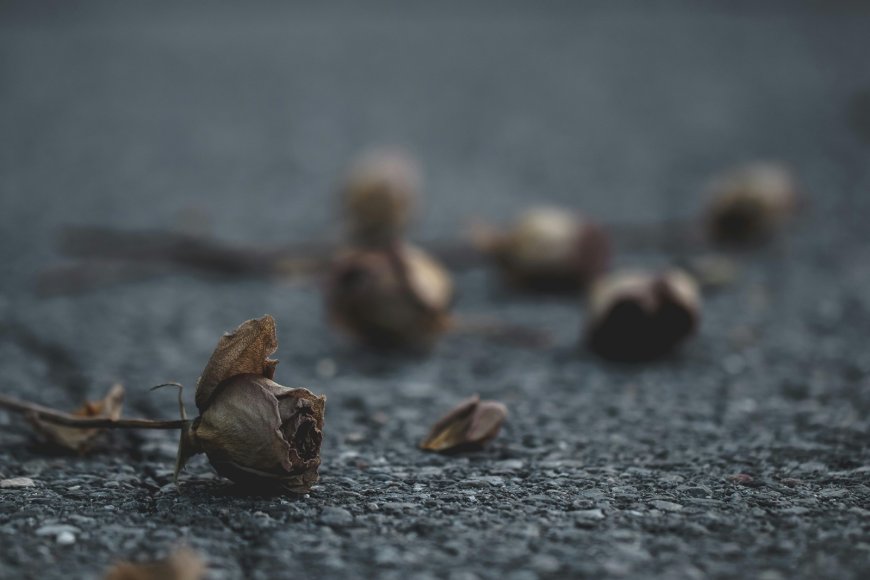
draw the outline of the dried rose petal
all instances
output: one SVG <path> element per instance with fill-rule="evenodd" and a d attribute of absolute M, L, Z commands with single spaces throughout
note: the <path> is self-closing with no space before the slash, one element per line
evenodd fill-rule
<path fill-rule="evenodd" d="M 652 359 L 667 354 L 694 332 L 698 325 L 700 314 L 700 295 L 695 281 L 682 271 L 674 270 L 656 275 L 637 272 L 623 272 L 612 274 L 598 281 L 590 291 L 586 338 L 591 349 L 607 359 L 623 361 L 636 361 Z"/>
<path fill-rule="evenodd" d="M 708 235 L 716 242 L 741 243 L 757 242 L 769 237 L 782 227 L 798 208 L 797 186 L 793 174 L 786 168 L 772 163 L 757 163 L 736 169 L 715 179 L 710 188 L 710 200 L 706 216 Z"/>
<path fill-rule="evenodd" d="M 326 397 L 315 395 L 303 388 L 288 388 L 271 381 L 277 362 L 268 358 L 277 348 L 276 326 L 271 316 L 242 323 L 234 332 L 222 336 L 198 384 L 196 398 L 200 414 L 182 433 L 177 470 L 192 455 L 203 451 L 219 474 L 241 484 L 263 487 L 279 487 L 295 493 L 305 493 L 317 482 Z"/>
<path fill-rule="evenodd" d="M 502 403 L 494 401 L 482 401 L 475 395 L 462 402 L 436 423 L 427 436 L 421 443 L 420 447 L 425 450 L 443 453 L 448 453 L 480 449 L 497 436 L 508 413 L 507 409 Z"/>
<path fill-rule="evenodd" d="M 344 185 L 342 195 L 345 215 L 351 239 L 357 244 L 368 245 L 378 245 L 399 239 L 411 218 L 414 206 L 420 195 L 421 181 L 420 173 L 414 161 L 399 152 L 375 151 L 363 157 L 350 173 Z"/>
<path fill-rule="evenodd" d="M 422 251 L 409 245 L 402 245 L 394 248 L 349 250 L 339 257 L 332 266 L 325 290 L 325 300 L 332 322 L 360 340 L 374 347 L 424 349 L 430 347 L 450 325 L 449 309 L 454 291 L 449 274 L 436 262 Z"/>
<path fill-rule="evenodd" d="M 180 548 L 163 560 L 156 562 L 140 564 L 128 562 L 119 562 L 106 572 L 105 580 L 200 580 L 205 577 L 206 567 L 205 563 L 197 553 L 187 548 Z"/>
<path fill-rule="evenodd" d="M 545 208 L 527 211 L 510 231 L 478 237 L 478 246 L 491 255 L 507 280 L 514 286 L 528 290 L 549 291 L 572 291 L 583 287 L 607 268 L 610 260 L 610 241 L 603 229 L 595 223 L 566 211 Z"/>
<path fill-rule="evenodd" d="M 86 429 L 62 426 L 57 424 L 45 421 L 35 416 L 30 416 L 29 420 L 35 428 L 39 432 L 51 443 L 63 448 L 83 454 L 93 443 L 95 439 L 103 430 L 99 428 Z M 88 401 L 71 415 L 88 418 L 104 418 L 119 419 L 122 413 L 124 393 L 124 389 L 121 385 L 117 384 L 111 387 L 103 399 L 96 401 Z"/>

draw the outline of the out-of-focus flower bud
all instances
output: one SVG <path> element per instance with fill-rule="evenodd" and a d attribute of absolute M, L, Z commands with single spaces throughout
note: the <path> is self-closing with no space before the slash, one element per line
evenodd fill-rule
<path fill-rule="evenodd" d="M 107 571 L 105 580 L 200 580 L 205 577 L 206 569 L 205 563 L 197 553 L 188 548 L 179 548 L 163 560 L 155 562 L 145 563 L 119 562 Z"/>
<path fill-rule="evenodd" d="M 508 414 L 507 408 L 502 403 L 494 401 L 482 401 L 475 395 L 463 401 L 435 424 L 428 435 L 420 444 L 420 449 L 443 453 L 453 453 L 480 449 L 497 436 Z"/>
<path fill-rule="evenodd" d="M 427 349 L 450 327 L 449 311 L 453 293 L 452 281 L 447 271 L 420 249 L 404 244 L 382 249 L 349 249 L 336 259 L 329 274 L 325 291 L 326 306 L 332 322 L 369 346 L 385 348 Z"/>
<path fill-rule="evenodd" d="M 749 243 L 762 241 L 778 231 L 798 209 L 798 189 L 793 175 L 787 168 L 771 163 L 758 163 L 736 169 L 715 179 L 710 187 L 710 200 L 706 215 L 706 225 L 709 237 L 716 242 L 733 243 Z"/>
<path fill-rule="evenodd" d="M 679 270 L 673 270 L 658 274 L 636 272 L 620 272 L 609 275 L 596 282 L 590 290 L 586 334 L 586 339 L 590 348 L 602 357 L 619 361 L 639 361 L 653 359 L 667 354 L 692 334 L 699 324 L 701 305 L 700 294 L 696 283 L 690 276 Z"/>
<path fill-rule="evenodd" d="M 306 493 L 317 481 L 326 399 L 303 388 L 287 388 L 272 381 L 277 361 L 268 358 L 277 348 L 276 325 L 271 315 L 243 323 L 233 332 L 222 336 L 197 385 L 196 402 L 200 415 L 183 431 L 179 454 L 179 469 L 193 453 L 204 452 L 219 474 L 238 483 L 256 487 L 279 487 L 295 493 Z"/>
<path fill-rule="evenodd" d="M 475 243 L 481 250 L 491 255 L 509 283 L 523 289 L 543 291 L 574 291 L 585 286 L 608 267 L 610 259 L 610 241 L 605 231 L 595 223 L 566 211 L 548 208 L 540 208 L 525 212 L 510 230 L 503 232 L 489 232 L 480 228 L 475 234 Z"/>
<path fill-rule="evenodd" d="M 48 442 L 59 447 L 80 453 L 86 452 L 103 429 L 97 428 L 87 429 L 63 426 L 43 420 L 34 415 L 28 418 L 34 428 L 46 438 Z M 124 389 L 121 385 L 117 384 L 111 387 L 102 400 L 94 401 L 88 401 L 80 408 L 72 413 L 73 416 L 85 418 L 108 418 L 117 420 L 121 416 L 123 407 Z"/>
<path fill-rule="evenodd" d="M 349 174 L 342 190 L 343 209 L 351 241 L 359 245 L 382 245 L 401 238 L 411 218 L 420 194 L 421 178 L 417 165 L 409 157 L 397 152 L 378 151 L 364 156 Z"/>

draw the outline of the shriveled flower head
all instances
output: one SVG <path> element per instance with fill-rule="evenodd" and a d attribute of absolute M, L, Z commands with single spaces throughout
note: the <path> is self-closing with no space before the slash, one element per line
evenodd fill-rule
<path fill-rule="evenodd" d="M 420 444 L 421 449 L 442 453 L 452 453 L 479 450 L 497 436 L 508 414 L 507 408 L 502 403 L 495 401 L 481 401 L 479 396 L 475 395 L 463 401 L 435 424 L 428 435 Z"/>
<path fill-rule="evenodd" d="M 277 348 L 276 326 L 273 318 L 267 315 L 259 319 L 249 320 L 221 338 L 198 382 L 195 399 L 200 414 L 182 434 L 178 468 L 194 453 L 204 452 L 217 473 L 238 483 L 259 487 L 276 486 L 297 493 L 306 493 L 317 481 L 326 399 L 303 388 L 287 388 L 272 381 L 277 362 L 268 358 Z"/>
<path fill-rule="evenodd" d="M 120 562 L 112 566 L 105 575 L 105 580 L 200 580 L 204 578 L 207 570 L 206 563 L 198 554 L 189 548 L 182 547 L 177 549 L 163 560 L 144 563 Z"/>
<path fill-rule="evenodd" d="M 453 287 L 448 272 L 420 249 L 404 244 L 382 249 L 352 249 L 339 256 L 331 268 L 325 290 L 326 305 L 332 322 L 362 342 L 375 347 L 420 349 L 429 347 L 450 325 L 449 309 L 452 301 Z"/>
<path fill-rule="evenodd" d="M 96 428 L 86 429 L 59 425 L 42 419 L 35 415 L 28 418 L 32 425 L 51 444 L 64 449 L 81 453 L 85 453 L 104 429 Z M 123 386 L 116 384 L 109 389 L 104 398 L 96 401 L 88 401 L 71 415 L 84 418 L 100 418 L 119 419 L 122 413 L 124 394 Z"/>
<path fill-rule="evenodd" d="M 420 193 L 422 179 L 417 164 L 403 153 L 388 151 L 374 151 L 363 157 L 351 170 L 342 189 L 342 204 L 350 238 L 354 243 L 362 245 L 380 245 L 400 239 L 411 218 Z"/>
<path fill-rule="evenodd" d="M 715 179 L 710 187 L 710 200 L 706 215 L 706 225 L 709 237 L 717 242 L 736 243 L 749 243 L 764 240 L 779 230 L 797 210 L 799 203 L 798 190 L 794 176 L 786 167 L 770 163 L 757 163 L 738 168 Z"/>
<path fill-rule="evenodd" d="M 701 305 L 699 289 L 693 278 L 678 269 L 658 274 L 652 274 L 640 272 L 620 272 L 609 275 L 595 283 L 590 290 L 586 332 L 586 340 L 591 349 L 605 358 L 621 361 L 638 361 L 651 359 L 665 355 L 694 333 L 699 323 Z"/>
<path fill-rule="evenodd" d="M 537 208 L 524 213 L 511 229 L 503 232 L 490 232 L 478 231 L 476 246 L 492 256 L 508 282 L 519 288 L 542 291 L 573 291 L 586 285 L 607 268 L 610 260 L 610 241 L 606 233 L 600 226 L 585 218 L 566 211 L 550 208 Z"/>

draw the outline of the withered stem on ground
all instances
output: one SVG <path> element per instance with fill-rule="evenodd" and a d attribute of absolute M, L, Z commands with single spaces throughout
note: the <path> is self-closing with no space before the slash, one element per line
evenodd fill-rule
<path fill-rule="evenodd" d="M 121 419 L 101 418 L 84 418 L 36 404 L 0 395 L 0 408 L 19 413 L 36 417 L 44 421 L 68 427 L 79 428 L 125 428 L 148 429 L 182 429 L 187 421 L 180 420 Z"/>

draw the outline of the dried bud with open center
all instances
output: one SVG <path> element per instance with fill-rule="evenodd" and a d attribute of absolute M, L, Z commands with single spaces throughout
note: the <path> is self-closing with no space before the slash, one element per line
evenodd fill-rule
<path fill-rule="evenodd" d="M 481 449 L 498 435 L 502 425 L 508 414 L 507 408 L 502 403 L 494 401 L 482 401 L 475 395 L 462 402 L 436 423 L 420 445 L 421 449 L 442 453 L 454 453 Z"/>
<path fill-rule="evenodd" d="M 317 482 L 326 397 L 315 395 L 305 388 L 287 388 L 272 381 L 277 361 L 268 358 L 277 348 L 275 319 L 268 315 L 259 319 L 249 320 L 221 338 L 198 382 L 195 397 L 200 414 L 182 434 L 178 470 L 193 453 L 204 452 L 217 473 L 238 483 L 258 487 L 279 487 L 295 493 L 306 493 Z"/>
<path fill-rule="evenodd" d="M 784 167 L 769 163 L 758 163 L 739 168 L 716 179 L 710 186 L 711 200 L 707 209 L 706 224 L 709 236 L 715 241 L 729 243 L 749 243 L 762 241 L 778 231 L 797 210 L 799 197 L 796 182 L 791 172 Z"/>
<path fill-rule="evenodd" d="M 351 249 L 340 255 L 334 263 L 329 274 L 325 291 L 325 300 L 332 322 L 356 338 L 371 346 L 385 348 L 425 349 L 431 346 L 450 325 L 449 311 L 453 293 L 452 281 L 447 271 L 423 251 L 407 244 L 380 249 Z"/>
<path fill-rule="evenodd" d="M 699 322 L 701 303 L 697 284 L 690 276 L 679 270 L 674 270 L 655 275 L 638 272 L 621 272 L 612 274 L 596 282 L 590 290 L 586 338 L 591 349 L 605 358 L 621 361 L 639 361 L 652 359 L 665 355 L 695 332 Z"/>
<path fill-rule="evenodd" d="M 514 286 L 528 290 L 547 291 L 574 291 L 585 286 L 606 269 L 610 260 L 610 241 L 605 231 L 598 225 L 584 218 L 562 210 L 546 208 L 539 208 L 525 212 L 511 230 L 504 232 L 489 232 L 480 228 L 476 233 L 476 245 L 483 251 L 491 255 L 507 280 Z"/>
<path fill-rule="evenodd" d="M 28 418 L 36 430 L 40 433 L 52 444 L 62 448 L 80 453 L 86 452 L 103 429 L 97 428 L 86 429 L 64 426 L 43 420 L 34 415 Z M 73 416 L 85 418 L 102 418 L 119 419 L 122 413 L 124 393 L 124 389 L 121 385 L 117 384 L 111 387 L 102 400 L 94 401 L 89 401 L 72 413 Z"/>
<path fill-rule="evenodd" d="M 380 151 L 371 153 L 363 158 L 351 171 L 343 187 L 342 194 L 343 208 L 351 239 L 354 243 L 364 245 L 380 245 L 400 239 L 410 220 L 420 194 L 422 177 L 414 161 L 400 153 Z"/>

